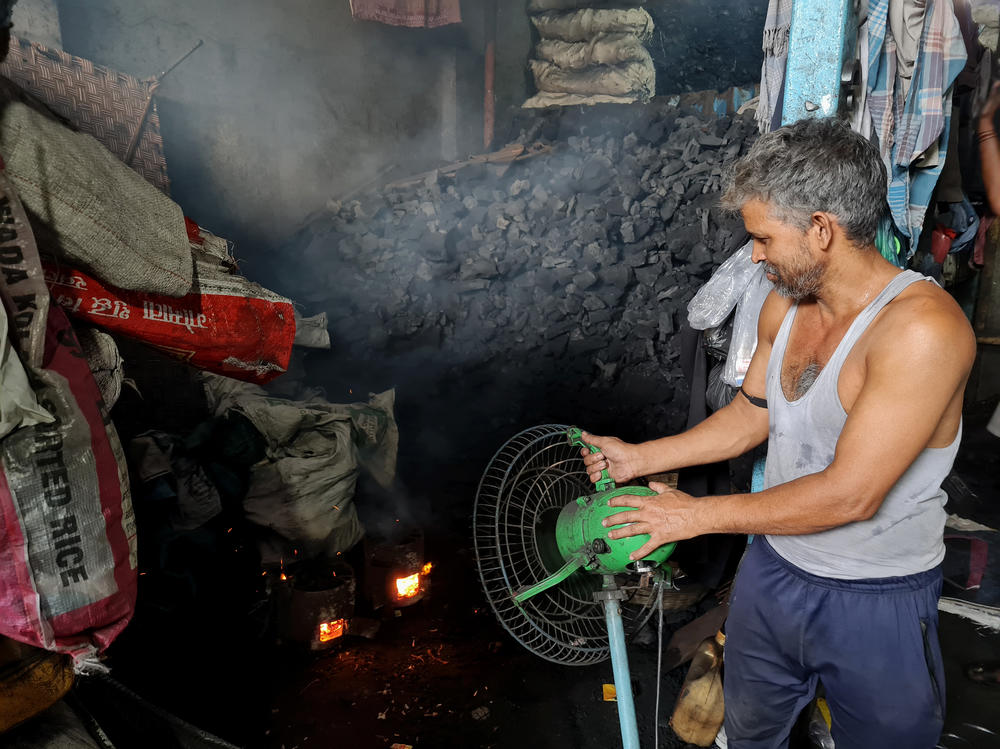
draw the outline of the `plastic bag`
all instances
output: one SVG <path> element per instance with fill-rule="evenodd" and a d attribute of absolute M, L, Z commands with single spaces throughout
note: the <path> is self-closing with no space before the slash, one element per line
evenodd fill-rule
<path fill-rule="evenodd" d="M 774 286 L 766 277 L 763 264 L 753 267 L 753 274 L 738 303 L 734 320 L 730 346 L 722 378 L 724 382 L 733 387 L 741 386 L 756 348 L 757 340 L 757 325 L 760 311 L 766 298 Z"/>
<path fill-rule="evenodd" d="M 817 749 L 836 749 L 830 727 L 827 723 L 826 718 L 818 703 L 813 706 L 808 729 L 809 745 Z M 829 711 L 826 707 L 827 714 L 829 716 Z M 818 701 L 826 703 L 823 699 Z"/>
<path fill-rule="evenodd" d="M 703 336 L 703 346 L 707 354 L 720 362 L 724 362 L 727 356 L 730 340 L 732 333 L 732 315 L 725 323 L 719 326 L 705 330 Z"/>
<path fill-rule="evenodd" d="M 714 412 L 726 406 L 733 400 L 738 390 L 723 381 L 722 376 L 725 364 L 721 362 L 714 365 L 708 376 L 708 380 L 706 392 L 706 400 L 707 404 Z"/>
<path fill-rule="evenodd" d="M 753 244 L 752 240 L 745 244 L 717 268 L 708 282 L 703 285 L 688 304 L 688 321 L 692 328 L 698 330 L 705 330 L 719 326 L 729 315 L 737 304 L 757 270 L 751 259 Z"/>

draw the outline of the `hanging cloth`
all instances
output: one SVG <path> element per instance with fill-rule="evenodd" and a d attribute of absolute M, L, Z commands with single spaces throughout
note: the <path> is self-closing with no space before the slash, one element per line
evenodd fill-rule
<path fill-rule="evenodd" d="M 780 125 L 780 112 L 791 22 L 793 0 L 770 0 L 766 14 L 762 45 L 764 56 L 761 75 L 760 99 L 756 112 L 756 118 L 760 132 L 766 133 Z"/>
<path fill-rule="evenodd" d="M 889 180 L 888 199 L 894 222 L 901 234 L 909 240 L 906 257 L 912 255 L 922 228 L 924 217 L 947 154 L 954 81 L 965 65 L 967 54 L 960 26 L 951 0 L 928 0 L 918 51 L 913 67 L 911 83 L 905 93 L 897 75 L 898 46 L 891 33 L 887 33 L 890 0 L 871 0 L 868 19 L 869 85 L 868 103 Z"/>
<path fill-rule="evenodd" d="M 375 21 L 396 26 L 433 28 L 451 24 L 461 23 L 460 4 L 459 0 L 350 0 L 352 14 L 355 20 Z"/>

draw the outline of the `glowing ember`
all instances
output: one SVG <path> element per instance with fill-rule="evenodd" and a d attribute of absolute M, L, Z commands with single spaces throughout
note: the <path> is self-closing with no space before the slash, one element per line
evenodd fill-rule
<path fill-rule="evenodd" d="M 412 598 L 418 595 L 420 591 L 420 573 L 396 579 L 395 582 L 398 599 L 403 599 Z"/>
<path fill-rule="evenodd" d="M 280 580 L 285 581 L 287 580 L 287 576 L 283 573 L 281 573 L 280 578 Z"/>
<path fill-rule="evenodd" d="M 432 570 L 433 565 L 429 561 L 422 566 L 421 574 L 425 576 L 430 574 Z"/>
<path fill-rule="evenodd" d="M 319 642 L 327 642 L 342 636 L 344 633 L 346 619 L 339 619 L 334 621 L 324 622 L 319 625 Z"/>

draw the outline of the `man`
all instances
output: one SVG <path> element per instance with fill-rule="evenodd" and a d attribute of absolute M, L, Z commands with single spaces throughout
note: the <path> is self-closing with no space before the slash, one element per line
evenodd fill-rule
<path fill-rule="evenodd" d="M 894 268 L 874 247 L 876 227 L 887 210 L 885 172 L 876 147 L 835 120 L 808 119 L 762 136 L 734 169 L 722 201 L 725 208 L 740 210 L 754 244 L 753 261 L 763 263 L 775 288 L 760 312 L 757 348 L 741 390 L 732 403 L 686 433 L 639 444 L 585 434 L 601 451 L 584 459 L 592 480 L 606 467 L 616 481 L 735 457 L 768 440 L 764 491 L 755 494 L 695 498 L 653 483 L 657 497 L 618 497 L 611 505 L 634 508 L 608 518 L 611 539 L 647 533 L 651 539 L 632 557 L 641 558 L 660 545 L 709 533 L 754 533 L 732 592 L 725 658 L 726 733 L 732 749 L 784 747 L 796 717 L 822 680 L 830 707 L 836 748 L 934 747 L 942 727 L 944 702 L 943 671 L 937 639 L 937 600 L 940 595 L 945 496 L 940 487 L 954 460 L 960 436 L 963 391 L 975 353 L 975 337 L 959 306 L 942 289 L 919 274 Z"/>

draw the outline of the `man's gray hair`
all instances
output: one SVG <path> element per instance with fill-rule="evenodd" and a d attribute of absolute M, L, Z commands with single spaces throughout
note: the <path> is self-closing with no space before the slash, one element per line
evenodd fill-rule
<path fill-rule="evenodd" d="M 877 148 L 863 136 L 852 131 L 847 124 L 832 118 L 812 118 L 801 120 L 761 136 L 744 157 L 737 161 L 728 177 L 722 200 L 723 209 L 738 211 L 751 199 L 767 203 L 774 218 L 806 230 L 812 214 L 817 211 L 833 214 L 844 230 L 849 241 L 856 245 L 866 246 L 874 243 L 879 222 L 888 213 L 886 172 Z"/>

